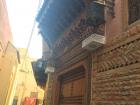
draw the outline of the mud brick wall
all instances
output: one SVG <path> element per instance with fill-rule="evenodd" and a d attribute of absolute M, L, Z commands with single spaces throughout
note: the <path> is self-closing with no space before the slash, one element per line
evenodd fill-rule
<path fill-rule="evenodd" d="M 128 36 L 125 37 L 125 40 L 119 40 L 119 43 L 116 43 L 110 47 L 99 51 L 100 52 L 96 52 L 96 56 L 94 53 L 93 56 L 93 61 L 92 88 L 92 96 L 91 105 L 140 105 L 140 36 L 139 32 L 136 32 L 135 35 L 129 32 L 130 35 L 129 36 L 127 31 L 127 33 L 124 34 Z"/>

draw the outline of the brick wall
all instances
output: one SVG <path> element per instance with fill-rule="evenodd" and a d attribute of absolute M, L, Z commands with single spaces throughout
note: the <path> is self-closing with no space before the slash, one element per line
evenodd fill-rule
<path fill-rule="evenodd" d="M 140 28 L 138 28 L 140 25 L 139 24 L 135 25 L 125 32 L 120 36 L 119 35 L 119 39 L 116 39 L 116 43 L 112 43 L 111 46 L 97 51 L 97 55 L 93 54 L 93 65 L 92 84 L 92 96 L 91 105 L 139 105 L 140 103 L 140 77 L 139 79 L 140 71 Z"/>

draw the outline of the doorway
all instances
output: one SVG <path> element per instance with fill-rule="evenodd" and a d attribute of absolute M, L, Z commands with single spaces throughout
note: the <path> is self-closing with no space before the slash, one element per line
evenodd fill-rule
<path fill-rule="evenodd" d="M 85 88 L 85 70 L 83 66 L 81 66 L 77 68 L 69 71 L 66 73 L 60 76 L 60 88 L 59 101 L 59 105 L 84 105 Z"/>

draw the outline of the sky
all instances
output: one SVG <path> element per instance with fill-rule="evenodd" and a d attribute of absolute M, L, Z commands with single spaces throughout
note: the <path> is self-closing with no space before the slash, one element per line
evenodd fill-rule
<path fill-rule="evenodd" d="M 34 20 L 37 13 L 37 9 L 39 4 L 39 0 L 6 0 L 8 13 L 9 19 L 10 24 L 13 37 L 13 41 L 14 45 L 18 48 L 27 48 L 28 43 L 30 35 L 31 35 L 31 31 L 33 26 Z M 38 35 L 38 31 L 37 24 L 36 24 L 35 28 L 31 42 L 29 49 L 29 53 L 30 57 L 35 58 L 41 58 L 42 56 L 42 42 L 41 35 Z"/>

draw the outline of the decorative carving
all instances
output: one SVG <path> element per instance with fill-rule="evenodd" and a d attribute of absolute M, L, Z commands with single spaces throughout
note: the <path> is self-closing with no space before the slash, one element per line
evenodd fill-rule
<path fill-rule="evenodd" d="M 126 44 L 113 49 L 113 50 L 107 52 L 103 54 L 98 56 L 99 59 L 97 60 L 99 60 L 98 65 L 98 72 L 101 72 L 117 68 L 125 66 L 139 62 L 140 62 L 140 38 L 131 42 L 127 43 Z"/>
<path fill-rule="evenodd" d="M 139 18 L 140 20 L 140 0 L 128 0 L 129 14 L 129 24 L 130 24 L 138 20 Z"/>
<path fill-rule="evenodd" d="M 140 42 L 139 25 L 132 27 L 116 39 L 117 41 L 109 48 L 102 49 L 97 52 L 97 60 L 94 60 L 93 67 L 94 67 L 93 71 L 92 88 L 92 105 L 135 105 L 139 104 L 140 94 L 139 96 L 140 90 L 140 77 L 139 79 L 140 71 Z M 93 55 L 94 59 L 96 58 Z"/>
<path fill-rule="evenodd" d="M 114 45 L 123 41 L 127 39 L 130 39 L 130 37 L 134 37 L 136 35 L 140 33 L 140 24 L 138 24 L 129 29 L 125 32 L 119 35 L 118 35 L 112 39 L 111 44 L 110 42 L 110 46 Z"/>
<path fill-rule="evenodd" d="M 82 59 L 85 55 L 86 56 L 87 51 L 83 49 L 82 50 L 81 44 L 79 44 L 75 46 L 71 49 L 69 49 L 71 50 L 67 52 L 69 53 L 66 53 L 59 57 L 57 58 L 59 59 L 55 60 L 55 65 L 56 69 L 58 67 L 64 67 L 64 65 L 66 65 L 70 63 L 75 63 L 78 59 Z"/>
<path fill-rule="evenodd" d="M 86 24 L 86 20 L 85 19 L 81 19 L 78 25 L 74 25 L 76 26 L 72 29 L 71 29 L 69 33 L 65 35 L 63 35 L 63 37 L 56 43 L 53 51 L 54 55 L 58 55 L 57 56 L 62 54 L 68 50 L 66 49 L 68 49 L 74 45 L 81 41 L 90 35 L 94 33 L 98 33 L 99 34 L 104 35 L 104 24 L 97 26 L 99 27 L 90 26 Z"/>

